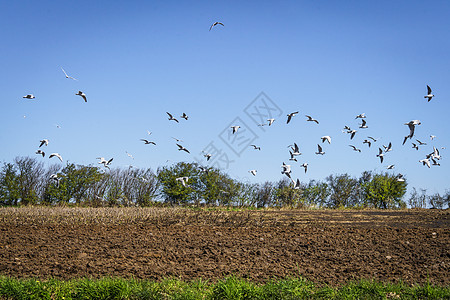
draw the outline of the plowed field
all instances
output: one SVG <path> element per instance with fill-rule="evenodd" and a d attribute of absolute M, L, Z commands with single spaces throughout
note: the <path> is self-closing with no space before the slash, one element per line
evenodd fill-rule
<path fill-rule="evenodd" d="M 214 280 L 232 274 L 258 281 L 266 281 L 276 277 L 303 276 L 315 282 L 336 285 L 352 279 L 371 278 L 383 281 L 403 281 L 410 284 L 430 282 L 440 285 L 450 285 L 450 211 L 432 210 L 377 211 L 305 210 L 257 211 L 213 211 L 182 209 L 151 208 L 147 209 L 129 208 L 101 208 L 97 209 L 67 208 L 0 208 L 0 274 L 17 277 L 60 278 L 93 277 L 116 276 L 155 279 L 171 276 L 187 280 L 198 278 Z"/>

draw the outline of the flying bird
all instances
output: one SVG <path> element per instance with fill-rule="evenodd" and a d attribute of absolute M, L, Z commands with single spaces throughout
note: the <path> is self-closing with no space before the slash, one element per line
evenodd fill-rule
<path fill-rule="evenodd" d="M 142 141 L 146 144 L 151 144 L 156 145 L 156 143 L 152 141 L 150 141 L 146 139 L 139 139 Z"/>
<path fill-rule="evenodd" d="M 305 174 L 307 172 L 308 164 L 309 163 L 304 162 L 306 163 L 304 163 L 300 166 L 303 167 L 305 171 Z"/>
<path fill-rule="evenodd" d="M 368 138 L 373 140 L 373 142 L 377 142 L 379 138 L 376 139 L 370 136 L 368 136 Z"/>
<path fill-rule="evenodd" d="M 382 149 L 380 147 L 379 150 L 379 154 L 378 154 L 375 156 L 380 158 L 380 162 L 383 163 L 384 154 Z"/>
<path fill-rule="evenodd" d="M 319 124 L 318 120 L 315 119 L 308 115 L 304 115 L 308 118 L 307 121 L 317 122 L 315 123 Z"/>
<path fill-rule="evenodd" d="M 113 160 L 113 158 L 112 158 L 108 160 L 107 160 L 103 157 L 98 157 L 97 159 L 101 160 L 97 163 L 99 164 L 103 164 L 105 168 L 108 168 L 109 170 L 109 166 Z"/>
<path fill-rule="evenodd" d="M 346 133 L 352 134 L 351 135 L 350 139 L 354 139 L 353 138 L 355 135 L 357 131 L 358 130 L 351 130 Z"/>
<path fill-rule="evenodd" d="M 63 162 L 62 156 L 60 154 L 56 153 L 51 153 L 53 154 L 50 154 L 49 158 L 56 157 L 62 162 Z"/>
<path fill-rule="evenodd" d="M 435 140 L 433 139 L 437 137 L 434 135 L 430 135 L 430 139 L 433 140 Z"/>
<path fill-rule="evenodd" d="M 211 26 L 209 30 L 210 32 L 212 28 L 218 25 L 220 25 L 224 26 L 224 24 L 220 22 L 214 22 Z"/>
<path fill-rule="evenodd" d="M 34 153 L 41 155 L 43 156 L 41 157 L 45 157 L 45 152 L 44 152 L 40 149 L 39 149 Z"/>
<path fill-rule="evenodd" d="M 430 102 L 430 101 L 434 96 L 432 93 L 432 91 L 429 85 L 427 85 L 427 95 L 423 97 L 428 99 L 428 102 Z"/>
<path fill-rule="evenodd" d="M 78 95 L 82 97 L 85 102 L 87 102 L 87 100 L 86 96 L 82 91 L 78 91 L 75 95 Z"/>
<path fill-rule="evenodd" d="M 292 117 L 299 113 L 298 111 L 295 112 L 287 114 L 287 118 L 288 116 L 287 120 L 287 124 L 289 124 L 290 120 L 291 122 Z"/>
<path fill-rule="evenodd" d="M 324 136 L 322 137 L 321 138 L 323 144 L 326 140 L 330 145 L 331 143 L 331 137 L 329 136 Z"/>
<path fill-rule="evenodd" d="M 183 140 L 175 138 L 176 137 L 171 137 L 174 139 L 178 142 L 183 142 Z"/>
<path fill-rule="evenodd" d="M 409 137 L 410 139 L 412 138 L 414 134 L 416 124 L 417 125 L 421 125 L 421 124 L 420 120 L 413 120 L 407 123 L 404 123 L 404 125 L 408 125 L 410 131 L 409 135 L 405 136 L 404 139 L 403 143 L 404 145 L 406 141 Z"/>
<path fill-rule="evenodd" d="M 362 113 L 360 114 L 355 117 L 355 119 L 360 118 L 362 118 L 360 119 L 366 118 L 365 113 Z"/>
<path fill-rule="evenodd" d="M 212 156 L 213 155 L 209 153 L 205 153 L 203 156 L 207 159 L 208 162 Z"/>
<path fill-rule="evenodd" d="M 299 148 L 297 144 L 295 143 L 294 142 L 294 147 L 291 147 L 292 151 L 291 156 L 297 156 L 303 154 L 299 152 Z"/>
<path fill-rule="evenodd" d="M 353 145 L 348 145 L 353 148 L 354 151 L 361 152 L 361 150 L 357 148 Z"/>
<path fill-rule="evenodd" d="M 189 150 L 179 144 L 175 144 L 180 148 L 177 150 L 181 151 L 184 151 L 188 153 L 191 153 L 188 151 Z"/>
<path fill-rule="evenodd" d="M 40 144 L 39 148 L 45 144 L 45 146 L 48 146 L 49 142 L 49 140 L 47 139 L 42 139 L 44 140 L 40 140 Z"/>
<path fill-rule="evenodd" d="M 417 149 L 415 150 L 419 150 L 418 146 L 414 143 L 412 143 L 412 148 Z"/>
<path fill-rule="evenodd" d="M 426 145 L 428 145 L 426 143 L 419 141 L 421 140 L 416 139 L 417 143 L 418 141 L 419 146 Z"/>
<path fill-rule="evenodd" d="M 28 94 L 25 96 L 23 96 L 23 98 L 28 99 L 35 99 L 35 96 L 32 94 Z"/>
<path fill-rule="evenodd" d="M 290 155 L 289 161 L 290 160 L 297 162 L 297 158 L 296 160 L 294 153 L 293 155 L 292 151 L 289 151 Z"/>
<path fill-rule="evenodd" d="M 290 174 L 291 172 L 291 167 L 290 165 L 286 165 L 283 161 L 283 165 L 281 166 L 283 169 L 281 173 L 281 174 L 285 174 L 287 177 L 291 178 Z"/>
<path fill-rule="evenodd" d="M 256 176 L 256 174 L 257 170 L 249 170 L 251 171 L 247 171 L 250 173 L 254 176 Z"/>
<path fill-rule="evenodd" d="M 391 142 L 387 145 L 389 146 L 382 145 L 385 150 L 385 152 L 389 152 L 392 151 L 392 143 Z"/>
<path fill-rule="evenodd" d="M 181 117 L 180 115 L 180 117 L 186 120 L 188 120 L 188 117 L 184 112 Z"/>
<path fill-rule="evenodd" d="M 233 129 L 232 132 L 233 134 L 237 132 L 237 130 L 241 127 L 238 125 L 234 126 L 229 127 Z"/>
<path fill-rule="evenodd" d="M 366 139 L 364 139 L 363 144 L 368 144 L 369 148 L 371 147 L 371 141 L 370 141 Z"/>
<path fill-rule="evenodd" d="M 260 150 L 262 149 L 258 146 L 254 145 L 249 145 L 255 148 L 253 149 L 256 150 Z"/>
<path fill-rule="evenodd" d="M 189 179 L 189 177 L 180 177 L 176 178 L 176 181 L 180 182 L 183 186 L 184 187 L 188 187 L 187 183 Z"/>
<path fill-rule="evenodd" d="M 131 159 L 135 159 L 134 158 L 131 154 L 126 151 L 127 156 L 131 158 Z"/>
<path fill-rule="evenodd" d="M 269 121 L 268 125 L 271 126 L 275 120 L 274 118 L 267 119 L 268 123 Z"/>
<path fill-rule="evenodd" d="M 385 168 L 389 169 L 387 170 L 394 169 L 395 165 L 393 164 L 391 165 L 389 165 Z"/>
<path fill-rule="evenodd" d="M 76 81 L 78 80 L 68 75 L 62 67 L 61 68 L 61 69 L 64 73 L 65 74 L 65 78 L 71 79 Z"/>
<path fill-rule="evenodd" d="M 424 159 L 423 159 L 418 162 L 422 163 L 425 167 L 425 164 L 429 169 L 430 167 L 430 162 L 428 158 Z"/>
<path fill-rule="evenodd" d="M 293 179 L 291 179 L 294 184 L 294 189 L 300 189 L 301 188 L 301 184 L 299 179 L 298 178 L 296 182 L 293 181 Z"/>
<path fill-rule="evenodd" d="M 51 174 L 49 178 L 51 180 L 55 182 L 56 182 L 57 187 L 59 187 L 59 180 L 60 182 L 61 178 L 59 178 L 57 174 Z"/>
<path fill-rule="evenodd" d="M 180 122 L 175 118 L 168 112 L 166 112 L 169 117 L 169 120 L 172 120 L 177 122 L 178 123 Z"/>
<path fill-rule="evenodd" d="M 318 152 L 315 152 L 315 154 L 322 155 L 326 154 L 325 153 L 320 145 L 318 143 L 317 147 L 318 145 Z"/>
<path fill-rule="evenodd" d="M 431 158 L 432 162 L 432 164 L 430 165 L 436 166 L 440 166 L 440 162 L 439 164 L 434 158 Z"/>
<path fill-rule="evenodd" d="M 404 182 L 405 181 L 404 176 L 405 175 L 399 174 L 396 176 L 397 181 L 400 182 Z"/>
<path fill-rule="evenodd" d="M 359 128 L 364 129 L 368 128 L 367 124 L 366 126 L 366 121 L 363 119 L 361 119 L 362 122 L 359 126 Z"/>

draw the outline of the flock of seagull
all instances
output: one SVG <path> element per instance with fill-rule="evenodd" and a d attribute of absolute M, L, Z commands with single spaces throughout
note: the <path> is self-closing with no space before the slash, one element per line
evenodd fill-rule
<path fill-rule="evenodd" d="M 432 166 L 440 166 L 441 156 L 438 149 L 433 146 L 433 151 L 418 162 L 429 168 Z M 357 129 L 353 129 L 346 125 L 341 132 L 349 134 L 351 141 L 360 129 L 368 129 L 365 113 L 361 113 L 354 118 L 361 121 Z M 403 145 L 414 137 L 415 127 L 421 125 L 420 120 L 412 120 L 403 124 L 408 126 L 410 132 L 403 138 Z M 295 189 L 300 189 L 300 184 L 299 178 L 295 181 L 291 175 L 292 171 L 290 165 L 283 162 L 281 174 L 286 175 L 292 182 Z M 289 161 L 298 162 L 297 157 L 301 156 L 302 154 L 298 145 L 295 143 L 289 146 Z M 386 146 L 379 147 L 377 156 L 382 164 L 386 154 L 392 151 L 392 144 L 391 142 Z M 46 155 L 42 147 L 49 145 L 49 139 L 43 139 L 39 141 L 39 148 L 35 153 L 44 157 Z M 98 161 L 104 168 L 109 169 L 114 158 L 106 159 L 103 157 L 97 157 Z M 376 143 L 379 139 L 369 136 L 361 142 L 370 148 L 372 144 Z M 176 178 L 176 181 L 184 187 L 191 187 L 188 185 L 189 177 L 184 176 Z M 182 140 L 172 137 L 175 141 L 179 151 L 183 151 L 189 154 L 189 150 L 180 144 Z M 429 85 L 427 85 L 427 93 L 424 97 L 429 103 L 434 96 Z M 418 150 L 420 146 L 428 145 L 424 142 L 417 139 L 412 144 L 412 148 Z M 300 111 L 296 111 L 288 114 L 287 115 L 286 125 L 290 123 L 294 117 L 298 115 Z M 316 155 L 325 155 L 324 147 L 318 142 Z M 320 138 L 322 144 L 326 143 L 331 145 L 331 136 L 326 135 Z M 268 118 L 267 123 L 259 124 L 257 126 L 272 126 L 276 119 L 274 118 Z M 157 143 L 147 138 L 139 139 L 146 145 L 155 145 Z M 240 125 L 233 125 L 231 128 L 231 134 L 239 134 Z M 318 120 L 309 115 L 305 115 L 306 121 L 320 124 Z M 47 157 L 51 158 L 56 157 L 63 163 L 63 157 L 58 153 L 54 152 Z M 87 95 L 80 90 L 75 95 L 80 96 L 86 104 L 87 102 Z M 66 71 L 61 66 L 61 69 L 66 79 L 77 81 L 79 80 L 68 75 Z M 169 121 L 180 122 L 173 114 L 166 112 Z M 213 154 L 202 151 L 207 163 L 211 158 Z M 59 178 L 57 174 L 52 174 L 49 178 L 59 184 Z M 362 152 L 362 150 L 351 143 L 350 146 L 354 152 Z M 32 100 L 36 98 L 33 94 L 28 94 L 22 97 L 25 99 Z M 219 25 L 224 26 L 222 22 L 214 22 L 209 29 L 211 31 L 215 26 Z M 179 118 L 188 121 L 189 117 L 184 111 Z M 308 163 L 304 161 L 301 165 L 306 173 L 308 169 Z M 397 174 L 397 181 L 404 181 L 403 174 Z M 247 171 L 254 176 L 257 176 L 257 170 L 254 169 Z M 200 166 L 200 170 L 204 172 L 208 172 L 208 167 Z M 260 146 L 252 144 L 253 150 L 261 150 Z M 386 166 L 388 170 L 395 168 L 393 164 Z M 126 152 L 129 157 L 135 159 L 130 153 Z M 147 131 L 149 137 L 153 132 Z M 432 141 L 436 136 L 430 135 Z M 58 129 L 61 126 L 57 125 Z"/>

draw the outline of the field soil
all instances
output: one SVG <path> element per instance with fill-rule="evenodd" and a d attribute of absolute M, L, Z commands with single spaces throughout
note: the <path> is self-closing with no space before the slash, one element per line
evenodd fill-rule
<path fill-rule="evenodd" d="M 50 277 L 64 279 L 84 277 L 98 278 L 108 276 L 143 278 L 155 280 L 172 277 L 188 280 L 200 278 L 214 281 L 228 275 L 235 275 L 260 282 L 287 276 L 302 276 L 317 283 L 336 285 L 352 280 L 364 278 L 395 282 L 400 280 L 409 284 L 430 282 L 434 284 L 449 286 L 450 279 L 450 210 L 353 211 L 329 210 L 207 211 L 202 210 L 155 208 L 142 209 L 134 208 L 101 208 L 97 209 L 81 208 L 0 208 L 0 274 L 20 278 L 32 277 L 46 279 Z"/>

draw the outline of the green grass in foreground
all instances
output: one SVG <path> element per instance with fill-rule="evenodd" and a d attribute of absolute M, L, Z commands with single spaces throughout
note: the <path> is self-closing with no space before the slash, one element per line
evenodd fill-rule
<path fill-rule="evenodd" d="M 266 300 L 273 299 L 450 299 L 450 287 L 440 287 L 431 285 L 417 286 L 412 287 L 402 284 L 383 283 L 365 280 L 356 282 L 351 282 L 343 286 L 335 288 L 329 287 L 318 287 L 313 283 L 301 278 L 295 278 L 274 280 L 264 284 L 258 284 L 235 277 L 228 277 L 215 283 L 198 280 L 190 282 L 186 282 L 176 279 L 166 279 L 158 282 L 132 279 L 106 278 L 97 280 L 83 279 L 64 281 L 53 279 L 42 281 L 34 279 L 16 279 L 0 276 L 0 299 L 234 299 L 262 299 Z"/>

